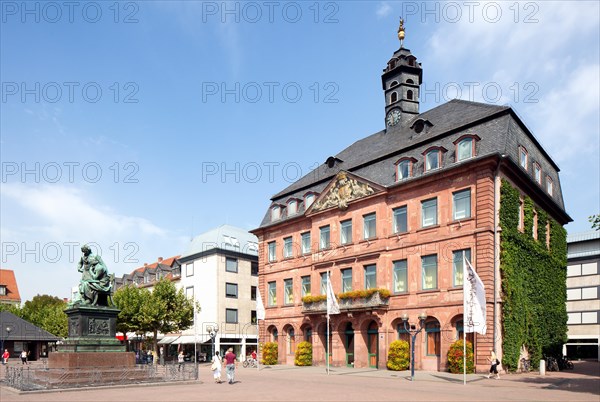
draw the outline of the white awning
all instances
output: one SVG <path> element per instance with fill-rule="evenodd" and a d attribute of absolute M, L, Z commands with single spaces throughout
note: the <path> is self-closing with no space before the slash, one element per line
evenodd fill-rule
<path fill-rule="evenodd" d="M 207 342 L 211 340 L 210 336 L 206 334 L 199 334 L 195 336 L 193 335 L 184 335 L 179 337 L 176 341 L 172 342 L 174 344 L 192 344 L 197 343 L 199 344 Z"/>
<path fill-rule="evenodd" d="M 159 342 L 158 340 L 158 344 L 165 344 L 178 343 L 174 341 L 181 337 L 177 335 L 178 336 L 167 336 L 163 337 Z"/>

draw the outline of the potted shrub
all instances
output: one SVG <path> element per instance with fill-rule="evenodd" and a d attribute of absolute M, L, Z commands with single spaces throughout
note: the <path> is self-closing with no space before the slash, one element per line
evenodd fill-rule
<path fill-rule="evenodd" d="M 463 340 L 461 339 L 454 342 L 450 347 L 448 352 L 447 359 L 448 368 L 451 373 L 459 374 L 463 373 Z M 472 343 L 467 341 L 466 346 L 466 353 L 467 373 L 474 373 L 474 358 L 473 347 Z"/>
<path fill-rule="evenodd" d="M 274 365 L 278 364 L 278 344 L 275 342 L 267 342 L 263 345 L 262 352 L 262 357 L 261 364 L 268 365 Z"/>
<path fill-rule="evenodd" d="M 295 354 L 295 359 L 294 364 L 297 366 L 312 366 L 312 344 L 306 341 L 298 343 Z"/>
<path fill-rule="evenodd" d="M 391 370 L 400 371 L 409 369 L 410 358 L 409 351 L 409 342 L 402 340 L 396 340 L 391 343 L 389 348 L 387 364 L 387 368 Z"/>

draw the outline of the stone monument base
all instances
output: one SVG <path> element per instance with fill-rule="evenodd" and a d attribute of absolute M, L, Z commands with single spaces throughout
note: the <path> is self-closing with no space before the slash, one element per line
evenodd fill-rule
<path fill-rule="evenodd" d="M 48 368 L 64 368 L 75 369 L 96 368 L 100 369 L 112 367 L 127 368 L 135 367 L 135 354 L 132 352 L 57 352 L 49 354 L 48 361 Z"/>

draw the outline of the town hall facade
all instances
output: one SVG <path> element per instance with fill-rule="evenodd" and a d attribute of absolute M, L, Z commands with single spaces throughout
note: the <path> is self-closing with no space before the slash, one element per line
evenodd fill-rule
<path fill-rule="evenodd" d="M 359 140 L 336 155 L 329 156 L 321 166 L 273 196 L 270 206 L 259 227 L 251 232 L 259 238 L 259 287 L 266 309 L 266 319 L 261 322 L 261 341 L 277 341 L 280 364 L 293 364 L 296 344 L 305 340 L 313 344 L 313 365 L 325 365 L 327 337 L 330 341 L 330 363 L 334 366 L 385 368 L 390 342 L 399 339 L 410 340 L 402 318 L 407 314 L 409 324 L 419 326 L 418 316 L 424 312 L 427 316 L 414 345 L 416 369 L 446 371 L 446 358 L 449 346 L 463 335 L 463 260 L 469 260 L 484 283 L 486 293 L 487 333 L 467 336 L 474 343 L 476 366 L 482 370 L 492 349 L 502 357 L 502 296 L 499 250 L 500 233 L 499 214 L 501 182 L 506 182 L 531 199 L 537 208 L 561 226 L 571 221 L 565 210 L 557 166 L 511 107 L 453 100 L 421 113 L 419 109 L 419 92 L 424 70 L 416 58 L 403 44 L 403 26 L 398 33 L 402 44 L 386 65 L 381 79 L 385 100 L 385 129 Z M 325 295 L 328 278 L 340 300 L 340 314 L 331 315 L 331 331 L 327 330 L 326 304 L 316 296 Z"/>

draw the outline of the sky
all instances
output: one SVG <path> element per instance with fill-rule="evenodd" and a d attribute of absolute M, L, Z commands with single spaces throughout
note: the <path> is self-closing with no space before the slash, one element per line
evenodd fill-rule
<path fill-rule="evenodd" d="M 599 2 L 595 1 L 544 2 L 300 1 L 213 2 L 187 1 L 67 1 L 41 2 L 2 1 L 0 33 L 0 153 L 2 164 L 0 203 L 2 269 L 14 269 L 23 301 L 43 293 L 66 298 L 80 279 L 76 268 L 82 244 L 91 243 L 95 253 L 101 254 L 110 271 L 119 277 L 146 263 L 184 253 L 192 237 L 225 223 L 250 230 L 258 227 L 269 205 L 269 198 L 354 142 L 384 128 L 384 100 L 380 73 L 399 45 L 397 34 L 399 16 L 405 17 L 406 45 L 423 65 L 420 111 L 428 110 L 454 98 L 512 106 L 558 166 L 566 209 L 574 221 L 566 226 L 569 233 L 591 230 L 587 217 L 600 212 Z"/>

